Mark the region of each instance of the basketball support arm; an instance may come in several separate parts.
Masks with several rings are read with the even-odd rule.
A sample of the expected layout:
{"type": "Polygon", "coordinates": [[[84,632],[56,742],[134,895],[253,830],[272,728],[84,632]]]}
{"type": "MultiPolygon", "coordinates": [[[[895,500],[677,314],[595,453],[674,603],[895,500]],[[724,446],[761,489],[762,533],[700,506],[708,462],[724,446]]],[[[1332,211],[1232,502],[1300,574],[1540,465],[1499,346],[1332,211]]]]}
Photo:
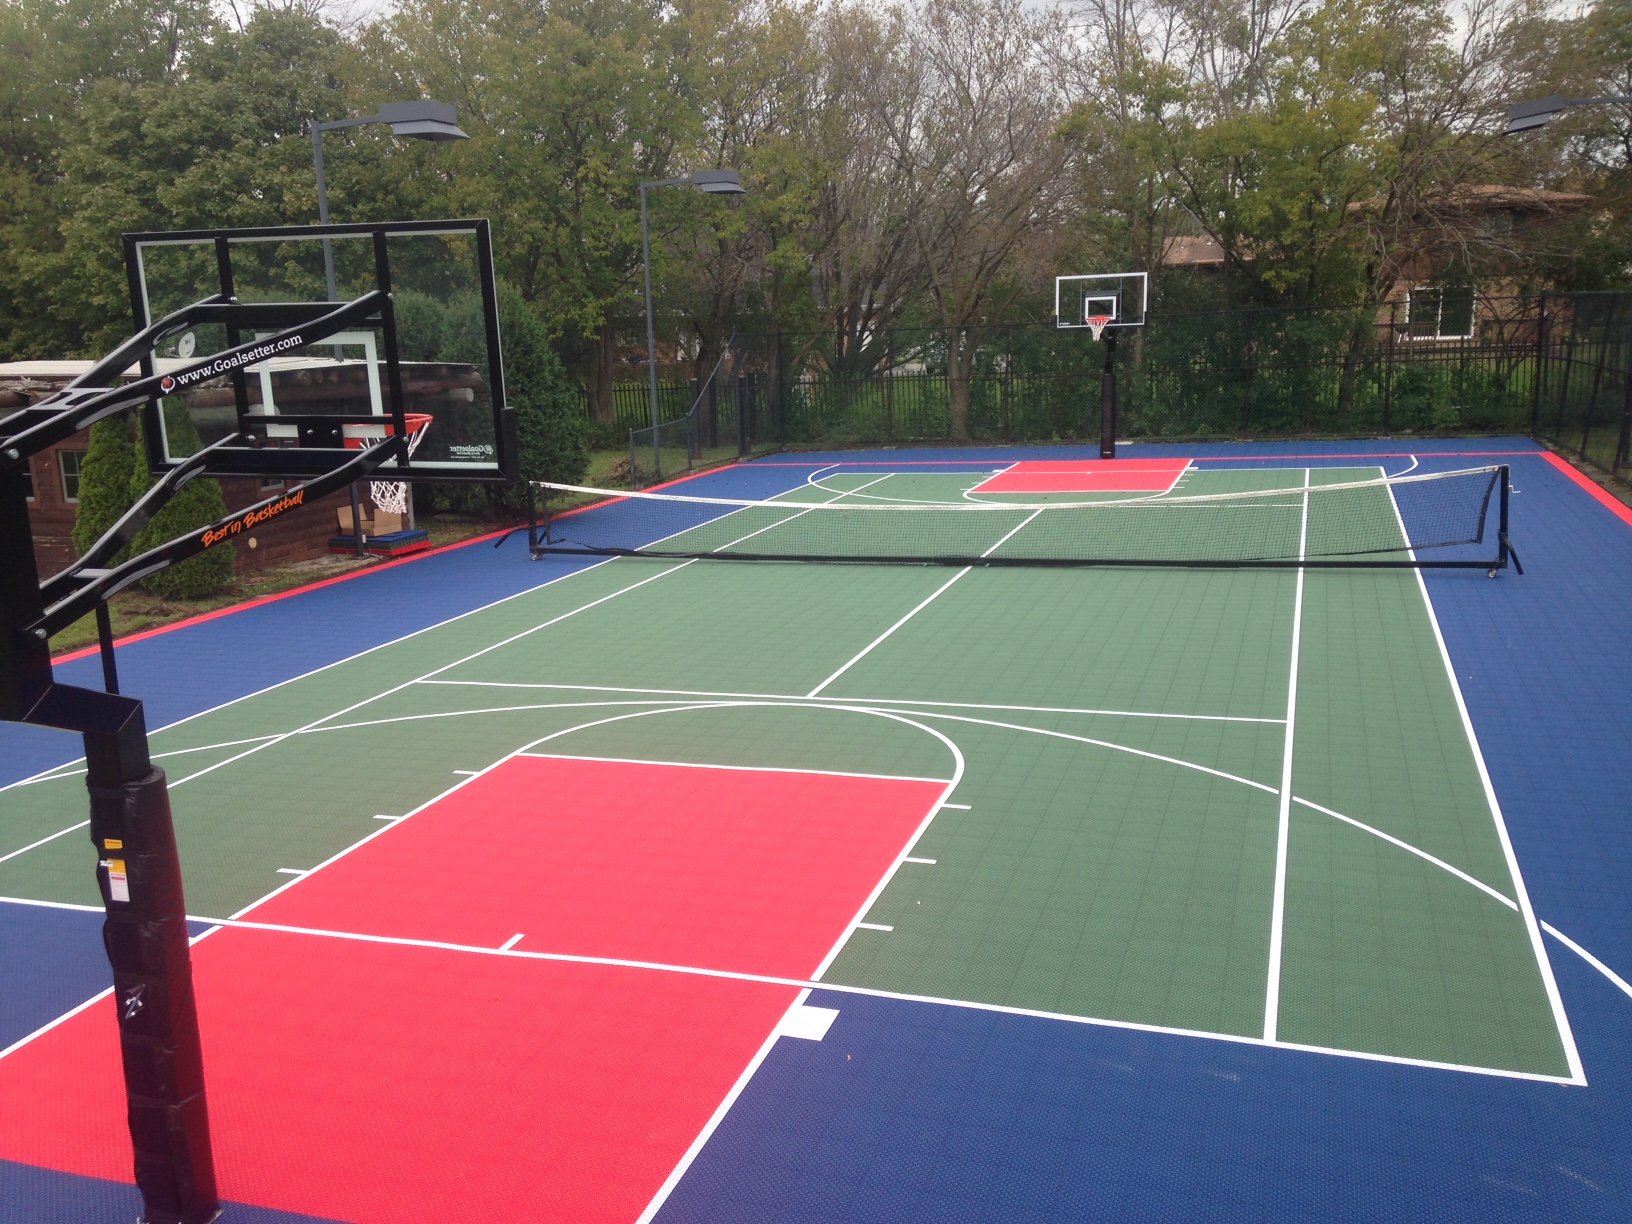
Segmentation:
{"type": "Polygon", "coordinates": [[[124,587],[274,515],[326,494],[406,455],[404,431],[344,457],[344,462],[284,492],[110,568],[104,567],[182,487],[215,469],[245,438],[237,433],[181,462],[165,474],[81,558],[42,584],[39,578],[28,514],[27,464],[32,456],[94,423],[165,394],[164,376],[146,375],[121,388],[101,388],[168,337],[202,321],[277,318],[287,329],[271,339],[236,346],[167,376],[173,380],[240,371],[271,345],[319,340],[389,306],[387,294],[376,291],[336,309],[298,305],[244,305],[208,298],[145,329],[49,400],[0,419],[0,719],[77,732],[84,738],[93,843],[98,851],[97,879],[106,914],[102,935],[112,971],[136,1183],[143,1197],[145,1224],[206,1224],[220,1213],[211,1145],[182,878],[164,772],[151,761],[142,702],[118,693],[105,600],[124,587]],[[93,610],[98,614],[107,692],[55,682],[49,648],[51,635],[93,610]]]}

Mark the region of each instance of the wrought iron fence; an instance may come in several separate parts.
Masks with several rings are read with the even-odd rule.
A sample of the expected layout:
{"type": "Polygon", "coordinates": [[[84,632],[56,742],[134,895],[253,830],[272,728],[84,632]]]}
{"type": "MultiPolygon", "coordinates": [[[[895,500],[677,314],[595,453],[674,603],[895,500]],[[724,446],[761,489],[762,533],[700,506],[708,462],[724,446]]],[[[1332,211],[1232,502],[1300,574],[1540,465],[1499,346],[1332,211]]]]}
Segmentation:
{"type": "MultiPolygon", "coordinates": [[[[1152,316],[1147,328],[1123,333],[1116,354],[1119,388],[1119,437],[1150,440],[1447,433],[1534,433],[1618,475],[1628,470],[1628,429],[1632,417],[1632,293],[1498,297],[1443,294],[1380,308],[1271,309],[1152,316]]],[[[1097,437],[1103,345],[1082,332],[1039,323],[984,327],[964,335],[962,356],[951,353],[944,329],[890,329],[857,340],[821,333],[761,333],[736,336],[717,376],[701,385],[671,381],[662,385],[661,419],[690,418],[706,444],[686,443],[686,465],[764,446],[979,441],[1089,440],[1097,437]]],[[[650,424],[646,387],[618,386],[614,403],[620,426],[638,430],[650,424]]]]}

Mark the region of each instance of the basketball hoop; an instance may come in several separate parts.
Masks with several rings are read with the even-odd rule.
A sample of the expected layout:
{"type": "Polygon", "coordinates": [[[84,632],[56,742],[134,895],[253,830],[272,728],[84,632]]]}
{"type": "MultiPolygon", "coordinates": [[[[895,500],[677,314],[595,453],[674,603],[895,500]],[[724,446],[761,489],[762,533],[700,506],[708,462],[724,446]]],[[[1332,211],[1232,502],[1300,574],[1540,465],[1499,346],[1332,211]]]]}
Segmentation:
{"type": "MultiPolygon", "coordinates": [[[[408,483],[403,481],[370,481],[369,486],[370,499],[378,509],[387,513],[406,516],[408,512],[408,483]]],[[[394,424],[388,419],[383,418],[376,422],[347,423],[342,426],[343,444],[348,449],[358,449],[380,442],[394,434],[394,424]]],[[[404,419],[408,440],[408,454],[412,457],[433,419],[430,414],[406,413],[404,419]]]]}
{"type": "Polygon", "coordinates": [[[1113,321],[1109,315],[1094,315],[1086,318],[1085,322],[1091,332],[1094,341],[1100,340],[1102,332],[1113,321]]]}

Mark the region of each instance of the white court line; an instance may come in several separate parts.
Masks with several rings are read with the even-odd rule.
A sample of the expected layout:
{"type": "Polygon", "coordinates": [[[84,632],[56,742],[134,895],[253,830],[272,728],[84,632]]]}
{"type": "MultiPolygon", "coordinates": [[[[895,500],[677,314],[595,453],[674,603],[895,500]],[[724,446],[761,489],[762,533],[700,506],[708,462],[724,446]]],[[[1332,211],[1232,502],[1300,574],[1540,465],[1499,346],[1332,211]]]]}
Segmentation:
{"type": "MultiPolygon", "coordinates": [[[[844,497],[876,484],[890,477],[893,473],[886,474],[864,484],[856,490],[840,492],[826,502],[807,507],[794,514],[748,534],[712,550],[716,553],[724,551],[724,549],[734,547],[753,537],[776,528],[812,512],[816,505],[828,505],[838,502],[844,497]]],[[[779,502],[774,500],[763,504],[769,505],[797,507],[802,504],[795,502],[779,502]]],[[[837,492],[822,485],[825,491],[832,492],[837,492]]],[[[709,520],[710,524],[719,520],[709,520]]]]}
{"type": "MultiPolygon", "coordinates": [[[[1305,570],[1300,564],[1296,574],[1282,766],[1278,808],[1277,834],[1263,1036],[1266,1041],[1277,1040],[1283,958],[1295,728],[1305,570]]],[[[1299,557],[1300,562],[1306,557],[1309,498],[1311,471],[1306,467],[1304,471],[1299,557]]]]}
{"type": "MultiPolygon", "coordinates": [[[[928,858],[908,856],[903,861],[907,863],[922,865],[937,865],[938,860],[932,858],[928,858]]],[[[945,808],[953,805],[941,805],[945,808]]]]}
{"type": "Polygon", "coordinates": [[[103,989],[83,1002],[58,1016],[4,1048],[0,1050],[0,1061],[54,1029],[70,1020],[112,994],[114,988],[110,986],[103,989]]]}
{"type": "Polygon", "coordinates": [[[771,1031],[693,1141],[637,1219],[634,1224],[650,1224],[737,1101],[782,1034],[787,1018],[807,1001],[812,992],[809,988],[801,990],[776,1026],[771,1031]]]}
{"type": "Polygon", "coordinates": [[[89,826],[91,820],[87,819],[69,827],[58,831],[0,857],[0,865],[21,855],[62,837],[89,826]]]}
{"type": "MultiPolygon", "coordinates": [[[[1539,922],[1534,912],[1496,793],[1422,571],[1420,567],[1413,571],[1440,657],[1509,871],[1520,913],[1523,918],[1574,1082],[1586,1084],[1584,1068],[1543,939],[1539,922]]],[[[1391,486],[1385,486],[1409,555],[1415,560],[1415,551],[1409,548],[1409,535],[1391,486]]]]}
{"type": "Polygon", "coordinates": [[[524,933],[517,933],[501,944],[498,951],[505,952],[514,949],[524,937],[524,933]]]}
{"type": "Polygon", "coordinates": [[[964,810],[972,810],[971,805],[966,804],[946,803],[941,806],[949,809],[964,810]]]}
{"type": "Polygon", "coordinates": [[[1281,793],[1270,785],[1193,762],[1099,739],[1042,728],[934,711],[913,710],[918,717],[988,726],[1077,742],[1128,754],[1203,773],[1246,786],[1274,795],[1281,793]]]}
{"type": "MultiPolygon", "coordinates": [[[[920,611],[971,571],[972,567],[965,566],[950,579],[810,692],[806,697],[816,697],[827,687],[914,617],[920,611]]],[[[1042,512],[1040,507],[982,553],[982,557],[988,557],[1042,512]]]]}
{"type": "Polygon", "coordinates": [[[1612,970],[1609,966],[1588,951],[1574,940],[1565,935],[1550,923],[1541,923],[1543,929],[1579,956],[1602,974],[1627,996],[1632,999],[1632,984],[1612,970]]]}
{"type": "Polygon", "coordinates": [[[1451,874],[1484,892],[1510,909],[1518,911],[1518,904],[1503,893],[1468,873],[1418,847],[1404,841],[1380,829],[1301,797],[1294,797],[1293,802],[1366,832],[1403,850],[1451,874]]]}
{"type": "Polygon", "coordinates": [[[815,769],[792,766],[752,766],[715,764],[704,762],[693,762],[532,752],[520,749],[515,756],[536,759],[553,759],[661,766],[711,770],[782,773],[806,775],[833,776],[878,780],[902,781],[948,785],[950,779],[815,769]]]}
{"type": "MultiPolygon", "coordinates": [[[[609,557],[474,608],[325,664],[183,717],[149,732],[151,738],[176,727],[356,660],[512,601],[609,564],[618,558],[609,557]]],[[[11,783],[0,785],[0,792],[41,780],[49,780],[47,776],[84,761],[82,756],[11,783]]]]}
{"type": "MultiPolygon", "coordinates": [[[[209,925],[212,930],[235,929],[526,960],[653,971],[908,1002],[1172,1036],[1189,1037],[1284,1051],[1295,1051],[1435,1070],[1442,1070],[1580,1087],[1584,1082],[1546,1074],[1373,1053],[1292,1042],[1269,1042],[1257,1037],[1047,1011],[1009,1005],[909,993],[841,983],[703,967],[622,958],[511,949],[507,951],[488,946],[313,928],[235,918],[188,916],[190,922],[209,925]]],[[[23,899],[0,897],[0,903],[41,904],[23,899]]],[[[71,1013],[57,1018],[40,1033],[68,1019],[71,1013]]],[[[4,1052],[21,1047],[38,1032],[4,1052]]],[[[94,999],[74,1009],[82,1012],[94,999]]],[[[92,908],[59,906],[54,908],[92,908]]]]}
{"type": "Polygon", "coordinates": [[[924,700],[907,698],[847,697],[840,698],[766,692],[691,690],[549,683],[435,679],[420,682],[428,685],[557,690],[633,694],[655,694],[676,697],[837,702],[875,706],[898,705],[1019,712],[1055,713],[1073,715],[1249,723],[1283,725],[1284,718],[1169,713],[1115,709],[1059,707],[924,700]]]}
{"type": "Polygon", "coordinates": [[[964,567],[876,638],[807,694],[805,698],[815,698],[825,688],[836,680],[904,625],[970,571],[970,567],[964,567]]]}
{"type": "Polygon", "coordinates": [[[894,928],[893,925],[880,924],[865,922],[860,922],[856,924],[857,929],[885,932],[893,932],[894,928]]]}
{"type": "Polygon", "coordinates": [[[694,563],[685,561],[672,567],[615,591],[444,665],[284,733],[186,777],[169,782],[172,789],[216,770],[235,763],[331,720],[393,695],[409,687],[543,630],[617,597],[661,579],[694,563]]]}

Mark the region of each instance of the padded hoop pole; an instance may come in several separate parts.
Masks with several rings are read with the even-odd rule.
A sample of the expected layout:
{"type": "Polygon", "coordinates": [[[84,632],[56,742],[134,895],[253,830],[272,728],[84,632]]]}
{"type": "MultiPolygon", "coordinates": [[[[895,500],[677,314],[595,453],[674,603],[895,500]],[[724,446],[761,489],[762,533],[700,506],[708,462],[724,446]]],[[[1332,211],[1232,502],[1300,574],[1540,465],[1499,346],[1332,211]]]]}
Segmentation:
{"type": "Polygon", "coordinates": [[[1114,360],[1116,334],[1113,330],[1105,335],[1106,356],[1102,374],[1101,397],[1101,425],[1100,458],[1115,459],[1116,410],[1117,412],[1114,360]]]}
{"type": "Polygon", "coordinates": [[[140,702],[135,702],[130,724],[114,733],[85,732],[92,839],[100,854],[97,876],[106,911],[102,937],[114,977],[113,1001],[118,1022],[136,1181],[144,1201],[144,1224],[206,1224],[219,1214],[181,874],[164,771],[149,763],[140,702]]]}

